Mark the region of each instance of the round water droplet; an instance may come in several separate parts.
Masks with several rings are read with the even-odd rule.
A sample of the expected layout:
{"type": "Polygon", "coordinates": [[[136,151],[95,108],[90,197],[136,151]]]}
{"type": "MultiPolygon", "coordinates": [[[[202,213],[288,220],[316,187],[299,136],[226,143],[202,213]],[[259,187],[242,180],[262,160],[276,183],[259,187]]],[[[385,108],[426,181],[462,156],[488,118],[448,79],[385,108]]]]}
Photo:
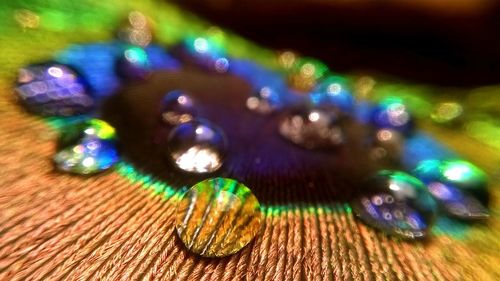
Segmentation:
{"type": "Polygon", "coordinates": [[[470,220],[481,220],[489,217],[489,213],[486,207],[489,201],[489,193],[487,187],[487,178],[484,172],[472,164],[466,161],[458,160],[438,161],[440,160],[427,160],[421,162],[414,171],[414,174],[426,184],[430,192],[448,214],[461,219],[470,220]]]}
{"type": "Polygon", "coordinates": [[[166,124],[171,125],[176,125],[190,121],[194,119],[196,112],[193,99],[185,92],[179,90],[175,90],[168,93],[164,97],[161,103],[161,113],[162,119],[166,124]]]}
{"type": "Polygon", "coordinates": [[[403,103],[401,99],[394,97],[388,97],[379,103],[374,110],[371,118],[372,124],[378,128],[383,128],[390,129],[398,131],[402,133],[410,133],[413,128],[413,121],[412,117],[409,112],[407,106],[403,103]]]}
{"type": "Polygon", "coordinates": [[[351,202],[353,210],[359,218],[369,225],[392,235],[397,235],[404,238],[412,239],[425,237],[435,218],[437,210],[436,203],[423,183],[417,179],[403,172],[383,170],[379,172],[376,176],[372,178],[365,184],[365,188],[360,195],[351,202]]]}
{"type": "Polygon", "coordinates": [[[336,113],[316,108],[311,109],[302,109],[289,113],[281,122],[279,130],[281,135],[288,140],[302,147],[310,149],[324,149],[335,148],[344,142],[345,137],[342,126],[342,122],[336,113]]]}
{"type": "Polygon", "coordinates": [[[176,219],[176,227],[178,235],[187,248],[192,252],[207,257],[223,257],[236,253],[249,243],[260,230],[263,217],[258,200],[246,186],[232,179],[220,178],[214,178],[205,180],[195,185],[185,193],[177,206],[176,219]]]}
{"type": "Polygon", "coordinates": [[[376,131],[372,143],[371,153],[371,157],[375,160],[387,160],[392,163],[396,163],[400,160],[403,153],[404,145],[404,138],[398,131],[387,129],[381,129],[376,131]]]}
{"type": "Polygon", "coordinates": [[[329,76],[322,80],[313,90],[309,97],[310,102],[315,106],[334,106],[338,108],[344,112],[351,112],[354,107],[354,99],[352,95],[350,90],[347,85],[347,80],[341,77],[335,76],[329,76]]]}
{"type": "Polygon", "coordinates": [[[247,108],[253,111],[263,114],[268,114],[273,112],[281,108],[282,104],[280,94],[270,87],[262,87],[251,96],[247,99],[246,104],[247,108]]]}
{"type": "Polygon", "coordinates": [[[319,61],[313,59],[307,58],[303,58],[295,61],[293,66],[291,67],[290,72],[288,76],[288,80],[290,87],[300,92],[306,93],[312,90],[316,85],[319,79],[322,79],[328,71],[328,67],[319,61]]]}
{"type": "Polygon", "coordinates": [[[196,64],[207,69],[220,73],[224,73],[228,71],[230,65],[230,61],[226,55],[226,52],[219,37],[220,36],[209,36],[202,37],[195,37],[189,36],[185,38],[182,45],[182,49],[183,53],[193,59],[196,64]]]}
{"type": "Polygon", "coordinates": [[[89,94],[87,84],[77,72],[68,66],[54,62],[48,62],[46,63],[30,65],[20,69],[17,81],[16,91],[21,101],[29,111],[37,114],[49,116],[67,116],[76,115],[88,112],[93,108],[94,100],[89,94]]]}
{"type": "Polygon", "coordinates": [[[60,138],[58,146],[58,151],[53,158],[56,166],[59,170],[77,174],[91,174],[100,172],[109,169],[118,161],[119,157],[116,145],[116,137],[114,128],[104,121],[97,119],[93,119],[70,126],[64,130],[60,138]]]}
{"type": "Polygon", "coordinates": [[[140,47],[134,46],[129,46],[122,51],[122,52],[116,63],[116,70],[118,75],[124,79],[137,80],[142,80],[147,78],[151,73],[152,69],[150,61],[148,55],[145,50],[140,47]]]}
{"type": "Polygon", "coordinates": [[[195,120],[180,124],[171,131],[168,138],[169,156],[175,165],[180,169],[187,172],[198,173],[210,173],[216,171],[222,166],[227,144],[225,136],[221,129],[207,121],[202,119],[195,119],[195,120]]]}
{"type": "Polygon", "coordinates": [[[152,42],[154,35],[154,31],[150,20],[142,13],[138,11],[131,11],[126,18],[122,23],[116,33],[116,37],[121,40],[125,42],[130,44],[139,46],[144,47],[148,45],[152,42]]]}

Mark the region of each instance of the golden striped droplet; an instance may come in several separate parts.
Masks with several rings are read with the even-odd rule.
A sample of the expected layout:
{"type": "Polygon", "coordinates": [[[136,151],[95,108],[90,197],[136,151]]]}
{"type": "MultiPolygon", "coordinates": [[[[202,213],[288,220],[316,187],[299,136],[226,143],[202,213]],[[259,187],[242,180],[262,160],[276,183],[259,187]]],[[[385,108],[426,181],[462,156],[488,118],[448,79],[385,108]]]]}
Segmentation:
{"type": "Polygon", "coordinates": [[[260,230],[263,216],[258,200],[246,186],[234,180],[225,178],[211,178],[198,183],[185,193],[177,206],[176,221],[176,227],[179,237],[190,251],[205,257],[222,257],[236,253],[250,242],[260,230]]]}

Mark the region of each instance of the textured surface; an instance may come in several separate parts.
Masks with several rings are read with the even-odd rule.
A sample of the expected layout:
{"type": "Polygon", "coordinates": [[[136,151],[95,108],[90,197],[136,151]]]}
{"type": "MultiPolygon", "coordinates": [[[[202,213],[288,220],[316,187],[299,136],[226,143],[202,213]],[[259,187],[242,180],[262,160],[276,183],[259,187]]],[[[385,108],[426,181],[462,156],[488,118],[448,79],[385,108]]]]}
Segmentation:
{"type": "MultiPolygon", "coordinates": [[[[21,28],[11,15],[15,9],[32,8],[21,6],[7,7],[14,2],[4,1],[1,12],[4,29],[0,41],[2,54],[0,73],[0,214],[0,280],[70,280],[74,279],[129,280],[306,280],[500,280],[498,253],[500,249],[499,203],[499,168],[500,158],[497,139],[483,133],[493,126],[484,119],[472,124],[468,132],[439,129],[424,123],[423,128],[487,171],[492,178],[493,199],[491,205],[493,216],[487,225],[468,226],[452,220],[442,219],[434,229],[432,240],[419,243],[407,243],[390,238],[356,221],[349,209],[338,197],[336,191],[349,189],[346,185],[320,192],[304,192],[300,201],[288,193],[278,192],[274,189],[259,190],[258,199],[271,202],[264,206],[265,216],[263,230],[250,245],[231,257],[219,259],[203,259],[187,252],[175,235],[174,218],[178,193],[164,181],[160,182],[126,163],[121,163],[116,171],[93,177],[75,177],[54,172],[51,162],[61,121],[54,119],[44,120],[25,113],[14,99],[12,82],[19,65],[48,57],[68,43],[109,39],[113,22],[121,11],[130,8],[118,1],[99,2],[83,1],[66,6],[56,1],[33,5],[34,10],[39,11],[42,19],[40,29],[21,28]],[[48,19],[72,17],[63,28],[55,28],[48,19]],[[96,17],[94,21],[85,21],[84,11],[96,17]]],[[[176,29],[185,26],[176,10],[168,6],[153,7],[146,1],[136,7],[159,17],[161,22],[171,18],[176,29]]],[[[260,58],[267,52],[260,50],[253,51],[246,45],[239,49],[233,48],[233,54],[242,56],[250,53],[260,58]]],[[[186,81],[195,78],[213,85],[201,74],[180,74],[186,81]]],[[[428,94],[439,91],[428,87],[414,88],[412,93],[428,94]]],[[[391,85],[380,83],[380,88],[408,88],[410,93],[411,85],[391,85]]],[[[322,188],[299,186],[308,182],[300,181],[291,186],[295,188],[322,188]]],[[[263,184],[274,185],[274,179],[267,179],[263,184]]],[[[492,88],[482,92],[498,93],[498,89],[492,88]]],[[[173,30],[167,42],[176,38],[173,30]]],[[[160,33],[160,40],[168,33],[160,33]]],[[[194,29],[201,25],[196,21],[194,29]]]]}

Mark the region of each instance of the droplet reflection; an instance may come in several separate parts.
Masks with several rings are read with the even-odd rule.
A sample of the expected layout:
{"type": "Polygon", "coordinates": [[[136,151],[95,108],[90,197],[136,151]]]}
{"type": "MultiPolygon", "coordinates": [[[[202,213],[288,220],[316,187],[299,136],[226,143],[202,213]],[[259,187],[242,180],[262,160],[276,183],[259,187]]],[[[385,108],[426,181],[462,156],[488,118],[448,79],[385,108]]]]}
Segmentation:
{"type": "Polygon", "coordinates": [[[174,90],[166,94],[161,103],[161,112],[162,120],[167,124],[172,126],[187,122],[192,120],[196,114],[196,112],[193,99],[186,92],[178,90],[174,90]]]}

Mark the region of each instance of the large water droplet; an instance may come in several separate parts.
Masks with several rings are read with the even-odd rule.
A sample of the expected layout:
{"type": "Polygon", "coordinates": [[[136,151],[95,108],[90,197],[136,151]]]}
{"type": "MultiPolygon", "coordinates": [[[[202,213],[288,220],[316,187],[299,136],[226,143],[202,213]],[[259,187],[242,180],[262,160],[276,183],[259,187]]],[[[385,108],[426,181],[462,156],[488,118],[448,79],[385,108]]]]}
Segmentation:
{"type": "Polygon", "coordinates": [[[168,139],[169,156],[175,165],[180,169],[187,172],[198,173],[210,173],[215,171],[222,166],[227,144],[225,136],[222,130],[204,119],[197,119],[179,125],[170,132],[168,139]]]}
{"type": "Polygon", "coordinates": [[[263,217],[258,200],[246,186],[232,179],[220,178],[214,178],[205,180],[195,185],[185,193],[177,206],[176,223],[177,232],[181,240],[190,251],[205,257],[222,257],[236,253],[250,242],[260,230],[263,217]]]}
{"type": "Polygon", "coordinates": [[[116,145],[116,137],[114,128],[104,121],[96,119],[92,119],[81,123],[71,125],[63,131],[58,144],[58,151],[53,158],[56,166],[59,170],[77,174],[91,174],[103,171],[109,169],[118,161],[119,157],[116,145]]]}
{"type": "Polygon", "coordinates": [[[423,183],[417,179],[403,172],[383,170],[379,172],[376,176],[367,181],[361,194],[351,202],[353,210],[359,218],[369,225],[392,235],[397,235],[401,237],[409,239],[422,238],[427,234],[435,218],[437,210],[436,203],[423,183]]]}
{"type": "Polygon", "coordinates": [[[148,55],[145,50],[140,47],[134,46],[127,46],[121,53],[116,63],[116,70],[118,75],[124,79],[137,80],[142,80],[147,78],[151,73],[152,69],[150,61],[148,55]]]}
{"type": "Polygon", "coordinates": [[[88,92],[87,85],[76,71],[68,66],[54,62],[45,63],[30,65],[20,69],[17,81],[16,91],[21,101],[29,111],[38,114],[52,116],[70,116],[85,113],[93,109],[94,101],[88,92]]]}
{"type": "Polygon", "coordinates": [[[196,112],[193,99],[185,91],[175,90],[168,93],[164,97],[161,103],[161,112],[162,120],[167,124],[172,126],[187,122],[193,120],[196,114],[196,112]]]}
{"type": "Polygon", "coordinates": [[[277,91],[270,87],[263,87],[258,90],[251,96],[247,99],[246,104],[247,108],[253,111],[263,114],[268,114],[274,112],[282,107],[282,99],[277,91]]]}
{"type": "Polygon", "coordinates": [[[289,113],[281,122],[279,130],[281,135],[288,140],[302,147],[310,149],[327,149],[336,147],[344,142],[345,137],[342,126],[342,122],[336,113],[316,108],[311,109],[302,109],[295,111],[289,113]]]}
{"type": "Polygon", "coordinates": [[[489,201],[489,193],[487,187],[487,181],[485,173],[475,166],[467,161],[457,160],[440,161],[438,160],[427,160],[420,163],[414,171],[414,174],[426,184],[430,192],[440,204],[441,206],[448,214],[457,218],[468,220],[481,220],[489,217],[489,213],[486,207],[489,201]]]}
{"type": "Polygon", "coordinates": [[[413,120],[411,115],[407,107],[400,98],[393,97],[388,97],[379,103],[374,110],[371,118],[373,125],[379,128],[393,129],[402,133],[410,133],[413,128],[413,120]]]}

